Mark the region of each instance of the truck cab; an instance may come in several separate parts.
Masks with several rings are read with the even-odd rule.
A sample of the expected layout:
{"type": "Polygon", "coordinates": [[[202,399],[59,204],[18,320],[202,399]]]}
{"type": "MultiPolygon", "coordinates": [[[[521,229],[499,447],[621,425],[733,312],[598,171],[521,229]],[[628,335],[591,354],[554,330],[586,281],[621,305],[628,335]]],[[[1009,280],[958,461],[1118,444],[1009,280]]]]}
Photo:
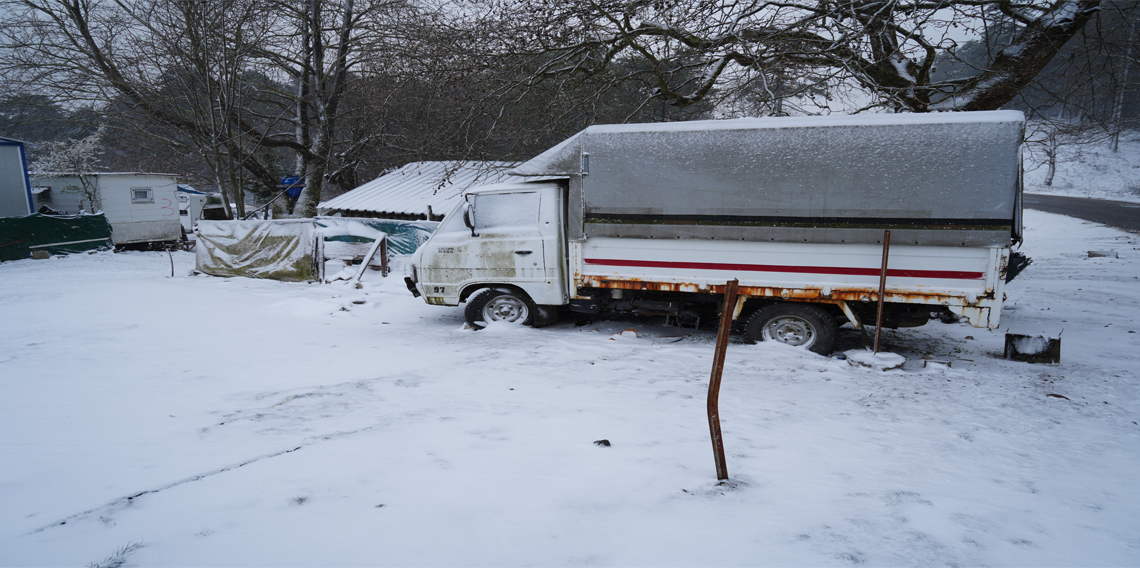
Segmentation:
{"type": "Polygon", "coordinates": [[[556,181],[498,184],[481,187],[465,194],[464,200],[448,213],[430,239],[421,246],[413,256],[406,281],[413,294],[422,295],[428,304],[454,306],[468,300],[468,309],[475,309],[469,299],[476,291],[481,298],[479,311],[492,304],[487,316],[493,320],[534,322],[548,311],[540,306],[557,306],[567,303],[566,257],[563,215],[565,204],[565,185],[556,181]]]}

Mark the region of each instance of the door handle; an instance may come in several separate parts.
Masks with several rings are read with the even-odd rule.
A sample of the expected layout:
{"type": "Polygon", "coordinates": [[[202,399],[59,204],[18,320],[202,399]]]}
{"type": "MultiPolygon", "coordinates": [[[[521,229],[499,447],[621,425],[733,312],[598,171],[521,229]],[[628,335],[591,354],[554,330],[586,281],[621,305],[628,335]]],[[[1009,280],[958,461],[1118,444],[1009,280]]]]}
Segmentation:
{"type": "Polygon", "coordinates": [[[527,255],[532,254],[532,251],[528,250],[517,250],[516,249],[515,254],[522,255],[527,255]]]}

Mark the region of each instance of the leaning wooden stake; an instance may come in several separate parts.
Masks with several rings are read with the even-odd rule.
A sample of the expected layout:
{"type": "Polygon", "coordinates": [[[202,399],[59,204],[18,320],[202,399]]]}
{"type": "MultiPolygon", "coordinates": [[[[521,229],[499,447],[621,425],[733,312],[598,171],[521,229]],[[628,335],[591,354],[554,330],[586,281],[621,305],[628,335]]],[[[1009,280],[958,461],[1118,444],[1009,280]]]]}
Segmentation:
{"type": "Polygon", "coordinates": [[[718,333],[708,394],[707,410],[718,480],[728,480],[728,475],[726,461],[719,416],[719,393],[729,335],[736,304],[738,280],[734,280],[726,283],[720,324],[718,333]]]}
{"type": "Polygon", "coordinates": [[[364,257],[356,274],[353,278],[356,282],[360,282],[366,270],[378,252],[382,253],[382,275],[387,277],[387,262],[386,233],[374,241],[368,252],[364,257]]]}
{"type": "Polygon", "coordinates": [[[883,242],[883,249],[878,298],[876,329],[874,339],[874,353],[878,354],[880,347],[880,338],[883,319],[884,305],[885,287],[888,269],[888,264],[890,241],[890,230],[885,230],[883,242]]]}

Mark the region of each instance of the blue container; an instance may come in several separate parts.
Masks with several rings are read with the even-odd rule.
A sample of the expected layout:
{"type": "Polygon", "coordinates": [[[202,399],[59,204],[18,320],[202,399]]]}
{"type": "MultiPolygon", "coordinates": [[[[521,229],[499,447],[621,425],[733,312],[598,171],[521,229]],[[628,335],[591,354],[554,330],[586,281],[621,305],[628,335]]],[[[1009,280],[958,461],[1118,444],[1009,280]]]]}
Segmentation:
{"type": "Polygon", "coordinates": [[[301,192],[304,188],[304,184],[300,176],[286,176],[281,178],[281,187],[285,189],[289,198],[294,199],[298,198],[301,192]]]}

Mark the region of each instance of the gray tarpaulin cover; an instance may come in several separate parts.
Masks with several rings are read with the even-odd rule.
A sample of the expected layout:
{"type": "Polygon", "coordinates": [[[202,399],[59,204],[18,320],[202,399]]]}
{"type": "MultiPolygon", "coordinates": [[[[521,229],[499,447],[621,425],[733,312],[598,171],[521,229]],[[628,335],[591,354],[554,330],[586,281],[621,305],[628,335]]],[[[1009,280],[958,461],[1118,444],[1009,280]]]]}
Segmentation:
{"type": "Polygon", "coordinates": [[[313,256],[315,237],[315,227],[312,219],[293,220],[233,221],[197,221],[196,270],[215,276],[241,276],[289,281],[305,281],[314,279],[316,273],[313,256]]]}

